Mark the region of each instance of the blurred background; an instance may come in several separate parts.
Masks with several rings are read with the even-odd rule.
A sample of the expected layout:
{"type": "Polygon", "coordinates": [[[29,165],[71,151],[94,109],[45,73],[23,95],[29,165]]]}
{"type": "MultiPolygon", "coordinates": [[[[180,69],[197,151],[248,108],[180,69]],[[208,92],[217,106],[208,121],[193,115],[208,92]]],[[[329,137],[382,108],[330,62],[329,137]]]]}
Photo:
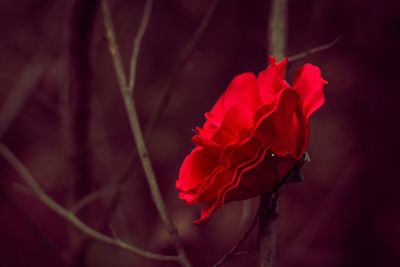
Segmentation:
{"type": "MultiPolygon", "coordinates": [[[[349,266],[400,266],[400,179],[398,166],[399,132],[398,104],[399,92],[400,3],[396,1],[301,0],[289,1],[288,56],[328,43],[341,35],[340,41],[328,49],[291,63],[286,77],[289,81],[298,67],[307,62],[318,65],[329,84],[326,88],[326,105],[311,118],[310,161],[304,168],[305,182],[287,185],[282,195],[278,258],[278,267],[349,266]]],[[[95,1],[3,1],[0,6],[0,139],[19,157],[49,194],[91,226],[110,235],[114,234],[132,244],[155,252],[174,254],[173,249],[152,202],[141,167],[134,155],[135,147],[105,39],[100,5],[95,1]]],[[[226,204],[206,225],[196,226],[191,223],[199,215],[200,207],[188,207],[178,199],[175,184],[180,165],[193,146],[191,142],[192,129],[204,122],[203,112],[208,111],[235,75],[249,71],[257,73],[267,66],[267,29],[270,1],[220,0],[214,10],[209,10],[214,1],[156,0],[139,56],[137,82],[134,94],[143,128],[148,128],[152,113],[159,108],[165,86],[168,82],[167,102],[147,139],[147,143],[161,189],[169,210],[185,243],[190,258],[196,266],[211,266],[235,244],[249,227],[257,207],[257,199],[250,201],[246,210],[241,202],[226,204]],[[177,64],[189,42],[195,46],[184,64],[177,64]],[[192,36],[206,15],[206,23],[198,39],[193,42],[192,36]]],[[[154,262],[89,240],[41,204],[25,185],[19,175],[4,160],[0,158],[0,266],[117,266],[176,266],[170,263],[154,262]]],[[[124,65],[128,68],[133,38],[137,30],[145,1],[112,0],[110,4],[124,65]]],[[[255,260],[251,253],[229,259],[224,266],[255,266],[255,260]]],[[[256,247],[256,230],[243,245],[240,251],[253,251],[256,247]]]]}

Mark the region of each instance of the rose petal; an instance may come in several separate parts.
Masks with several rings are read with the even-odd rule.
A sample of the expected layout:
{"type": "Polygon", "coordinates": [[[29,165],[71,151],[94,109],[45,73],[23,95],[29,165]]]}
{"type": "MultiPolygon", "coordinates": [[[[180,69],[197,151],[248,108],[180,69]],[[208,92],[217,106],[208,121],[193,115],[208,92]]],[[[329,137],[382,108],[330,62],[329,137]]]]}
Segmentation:
{"type": "Polygon", "coordinates": [[[222,96],[218,100],[217,102],[209,113],[206,113],[207,122],[204,124],[204,128],[207,129],[212,125],[219,127],[224,119],[226,114],[232,107],[236,106],[240,106],[241,109],[250,114],[252,114],[261,104],[261,100],[258,93],[256,77],[253,73],[245,73],[235,77],[222,96]],[[243,101],[244,98],[247,101],[243,101]]]}
{"type": "Polygon", "coordinates": [[[184,192],[194,190],[199,187],[215,168],[217,168],[219,159],[217,155],[201,147],[197,147],[186,157],[180,169],[179,178],[176,182],[176,186],[178,190],[184,192]]]}
{"type": "Polygon", "coordinates": [[[327,82],[322,78],[320,69],[313,65],[309,64],[305,64],[296,74],[293,85],[293,88],[298,91],[301,97],[301,103],[302,109],[307,122],[313,112],[314,112],[324,104],[325,100],[324,92],[323,91],[323,87],[327,82]]]}
{"type": "Polygon", "coordinates": [[[240,131],[243,129],[248,128],[252,126],[252,113],[248,113],[245,109],[244,111],[240,106],[235,106],[229,110],[226,114],[223,120],[219,129],[213,134],[212,139],[215,143],[217,143],[222,147],[226,146],[237,141],[240,136],[240,131]]]}
{"type": "Polygon", "coordinates": [[[260,96],[264,104],[273,103],[278,93],[282,90],[288,87],[287,83],[284,79],[284,69],[287,62],[287,58],[278,63],[278,65],[275,64],[275,58],[270,57],[270,64],[267,69],[259,73],[257,80],[259,91],[260,96]]]}
{"type": "Polygon", "coordinates": [[[280,93],[274,107],[273,112],[267,114],[261,118],[254,132],[254,138],[258,139],[260,143],[269,148],[275,153],[280,156],[285,156],[289,154],[296,158],[300,158],[303,154],[304,143],[306,143],[308,138],[308,128],[298,111],[298,106],[300,98],[297,92],[291,89],[286,89],[280,93]]]}
{"type": "MultiPolygon", "coordinates": [[[[217,197],[215,201],[207,204],[202,210],[201,215],[199,219],[193,222],[195,224],[199,224],[203,223],[210,218],[210,217],[214,212],[217,208],[221,207],[225,202],[225,197],[226,193],[238,186],[238,184],[240,181],[241,174],[253,168],[262,161],[265,154],[265,149],[260,148],[257,154],[254,159],[249,162],[244,163],[240,165],[236,168],[234,173],[229,182],[221,183],[224,185],[219,189],[217,197]]],[[[213,191],[214,194],[217,188],[216,187],[213,191]]]]}
{"type": "Polygon", "coordinates": [[[284,177],[293,166],[295,164],[296,160],[290,156],[282,157],[271,156],[270,152],[264,157],[263,161],[254,168],[244,173],[243,174],[239,183],[237,187],[233,190],[229,192],[226,197],[227,201],[236,200],[241,200],[255,197],[271,191],[278,181],[284,177]]]}
{"type": "Polygon", "coordinates": [[[215,154],[220,155],[222,151],[222,147],[212,139],[212,138],[215,133],[215,131],[204,130],[204,129],[197,127],[196,129],[197,133],[196,135],[192,137],[192,142],[197,145],[207,149],[211,151],[215,154]]]}

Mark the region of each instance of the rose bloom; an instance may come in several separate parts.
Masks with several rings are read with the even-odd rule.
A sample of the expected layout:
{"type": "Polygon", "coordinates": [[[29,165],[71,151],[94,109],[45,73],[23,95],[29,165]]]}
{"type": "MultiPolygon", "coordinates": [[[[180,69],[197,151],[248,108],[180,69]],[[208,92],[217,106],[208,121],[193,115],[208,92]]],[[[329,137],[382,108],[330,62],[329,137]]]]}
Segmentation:
{"type": "Polygon", "coordinates": [[[205,113],[206,121],[202,128],[196,127],[197,133],[192,139],[196,146],[186,158],[181,166],[176,186],[179,192],[179,198],[191,205],[204,203],[200,218],[193,223],[197,224],[205,222],[217,208],[222,207],[224,203],[256,197],[272,190],[279,180],[283,178],[299,159],[303,157],[307,147],[309,138],[309,118],[316,110],[324,104],[325,99],[323,89],[326,82],[321,76],[320,68],[307,63],[298,70],[291,87],[284,79],[284,72],[287,59],[276,64],[275,58],[271,57],[269,66],[256,77],[253,73],[244,73],[235,77],[225,92],[218,100],[210,112],[205,113]]]}

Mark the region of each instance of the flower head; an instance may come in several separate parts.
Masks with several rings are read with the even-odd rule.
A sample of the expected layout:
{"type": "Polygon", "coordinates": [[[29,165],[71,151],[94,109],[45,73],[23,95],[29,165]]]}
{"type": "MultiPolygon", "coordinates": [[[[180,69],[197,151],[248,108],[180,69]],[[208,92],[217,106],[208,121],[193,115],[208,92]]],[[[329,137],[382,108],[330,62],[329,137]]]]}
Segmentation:
{"type": "Polygon", "coordinates": [[[202,128],[196,127],[197,133],[192,139],[196,146],[183,162],[176,185],[180,198],[190,205],[205,203],[200,218],[193,223],[199,224],[206,221],[218,207],[222,207],[224,203],[251,198],[262,194],[271,191],[274,186],[305,153],[309,138],[309,118],[317,109],[323,105],[325,99],[323,89],[326,82],[322,77],[319,68],[310,64],[306,64],[298,70],[292,86],[284,80],[284,72],[287,60],[276,63],[275,58],[271,57],[269,66],[256,77],[253,73],[244,73],[235,77],[227,89],[209,112],[205,113],[206,120],[202,128]]]}

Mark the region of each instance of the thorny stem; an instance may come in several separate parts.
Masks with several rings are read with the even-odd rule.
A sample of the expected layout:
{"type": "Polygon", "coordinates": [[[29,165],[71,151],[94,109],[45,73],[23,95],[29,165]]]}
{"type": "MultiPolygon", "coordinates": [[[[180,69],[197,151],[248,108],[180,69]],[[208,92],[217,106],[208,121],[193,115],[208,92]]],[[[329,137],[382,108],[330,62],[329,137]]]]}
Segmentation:
{"type": "Polygon", "coordinates": [[[0,143],[0,155],[16,170],[33,192],[43,204],[64,219],[70,223],[78,230],[82,233],[95,240],[124,250],[141,256],[149,259],[161,261],[179,261],[178,256],[167,256],[154,253],[138,248],[126,243],[120,239],[108,236],[101,233],[87,225],[78,218],[69,210],[63,207],[52,199],[41,187],[26,167],[7,147],[0,143]]]}
{"type": "MultiPolygon", "coordinates": [[[[137,151],[149,186],[153,202],[154,202],[161,219],[165,227],[168,232],[178,254],[179,260],[182,266],[189,267],[191,266],[183,246],[183,243],[179,237],[177,230],[171,218],[169,217],[166,206],[161,194],[152,165],[147,148],[145,144],[143,134],[140,125],[135,104],[133,100],[132,95],[134,85],[132,82],[132,88],[130,88],[124,72],[119,52],[118,45],[116,41],[111,15],[107,0],[101,0],[102,6],[103,16],[110,53],[112,57],[119,85],[120,90],[125,106],[130,124],[131,130],[137,147],[137,151]]],[[[142,37],[150,15],[151,14],[152,0],[147,0],[145,11],[140,24],[140,28],[145,27],[137,32],[142,37]]],[[[136,62],[130,65],[135,67],[135,68],[130,70],[131,76],[135,76],[136,69],[136,62]]],[[[134,43],[138,45],[141,43],[141,38],[135,37],[134,43]]],[[[137,61],[137,55],[133,53],[131,62],[133,61],[137,61]]]]}

